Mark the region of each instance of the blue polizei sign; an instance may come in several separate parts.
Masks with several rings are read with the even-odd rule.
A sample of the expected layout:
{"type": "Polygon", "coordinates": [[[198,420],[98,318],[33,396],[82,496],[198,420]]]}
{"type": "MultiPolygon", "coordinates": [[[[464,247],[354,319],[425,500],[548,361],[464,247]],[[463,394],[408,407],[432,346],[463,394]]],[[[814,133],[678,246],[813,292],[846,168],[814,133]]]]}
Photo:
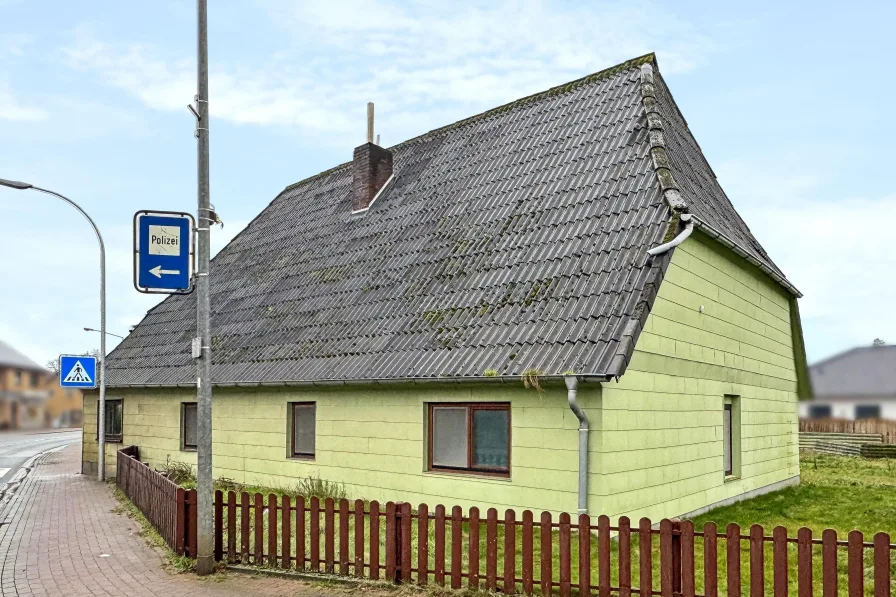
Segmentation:
{"type": "Polygon", "coordinates": [[[80,388],[95,388],[97,385],[97,358],[83,355],[61,355],[59,358],[59,378],[61,387],[80,388]]]}
{"type": "Polygon", "coordinates": [[[193,241],[194,219],[189,213],[145,211],[136,212],[134,219],[135,256],[134,261],[134,285],[138,291],[146,293],[172,293],[187,294],[193,291],[193,270],[194,260],[193,241]]]}

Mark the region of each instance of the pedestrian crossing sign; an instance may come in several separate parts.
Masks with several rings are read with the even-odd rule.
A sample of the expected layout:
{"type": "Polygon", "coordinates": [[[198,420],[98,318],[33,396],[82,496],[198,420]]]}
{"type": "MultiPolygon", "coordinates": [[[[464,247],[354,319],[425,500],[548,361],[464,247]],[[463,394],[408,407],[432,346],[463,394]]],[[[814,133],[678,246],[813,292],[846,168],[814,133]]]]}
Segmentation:
{"type": "Polygon", "coordinates": [[[97,358],[83,355],[61,355],[59,358],[59,366],[60,386],[64,387],[83,388],[93,388],[97,387],[97,376],[96,372],[97,358]]]}

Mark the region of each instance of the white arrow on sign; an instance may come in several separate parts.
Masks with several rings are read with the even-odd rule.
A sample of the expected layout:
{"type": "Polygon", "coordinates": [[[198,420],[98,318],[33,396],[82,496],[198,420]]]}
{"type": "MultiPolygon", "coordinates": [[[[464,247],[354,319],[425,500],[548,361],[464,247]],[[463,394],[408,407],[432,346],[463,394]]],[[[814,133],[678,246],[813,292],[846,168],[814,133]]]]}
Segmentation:
{"type": "Polygon", "coordinates": [[[165,274],[170,274],[175,275],[180,274],[180,270],[168,270],[162,269],[161,264],[149,270],[149,272],[159,278],[160,278],[165,274]]]}

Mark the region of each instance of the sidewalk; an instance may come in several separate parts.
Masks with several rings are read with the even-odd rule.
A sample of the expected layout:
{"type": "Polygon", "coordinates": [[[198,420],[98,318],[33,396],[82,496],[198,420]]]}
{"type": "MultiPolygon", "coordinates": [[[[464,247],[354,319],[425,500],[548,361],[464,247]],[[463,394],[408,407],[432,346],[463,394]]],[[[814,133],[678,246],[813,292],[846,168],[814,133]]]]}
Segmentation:
{"type": "Polygon", "coordinates": [[[297,580],[245,575],[233,573],[201,579],[193,574],[171,574],[165,570],[162,556],[138,535],[140,525],[125,516],[113,513],[118,504],[109,489],[93,479],[79,474],[80,442],[56,452],[41,456],[10,502],[0,512],[0,568],[0,595],[6,597],[33,596],[48,597],[143,596],[192,597],[318,596],[327,593],[339,594],[339,590],[321,589],[297,580]]]}

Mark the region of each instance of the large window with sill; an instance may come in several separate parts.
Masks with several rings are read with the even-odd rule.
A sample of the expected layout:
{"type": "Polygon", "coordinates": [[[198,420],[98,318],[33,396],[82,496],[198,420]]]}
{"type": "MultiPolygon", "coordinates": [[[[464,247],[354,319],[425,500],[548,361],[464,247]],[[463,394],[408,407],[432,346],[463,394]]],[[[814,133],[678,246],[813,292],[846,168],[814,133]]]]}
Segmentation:
{"type": "MultiPolygon", "coordinates": [[[[111,443],[117,443],[122,441],[123,417],[123,403],[121,399],[106,399],[105,404],[105,441],[111,443]]],[[[97,401],[97,431],[99,428],[99,401],[97,401]]]]}
{"type": "Polygon", "coordinates": [[[429,405],[428,424],[429,470],[505,476],[510,474],[510,436],[511,432],[510,405],[506,403],[446,403],[429,405]]]}
{"type": "Polygon", "coordinates": [[[294,458],[307,459],[314,459],[316,450],[316,402],[300,402],[298,403],[290,403],[290,423],[291,429],[290,456],[294,458]]]}

